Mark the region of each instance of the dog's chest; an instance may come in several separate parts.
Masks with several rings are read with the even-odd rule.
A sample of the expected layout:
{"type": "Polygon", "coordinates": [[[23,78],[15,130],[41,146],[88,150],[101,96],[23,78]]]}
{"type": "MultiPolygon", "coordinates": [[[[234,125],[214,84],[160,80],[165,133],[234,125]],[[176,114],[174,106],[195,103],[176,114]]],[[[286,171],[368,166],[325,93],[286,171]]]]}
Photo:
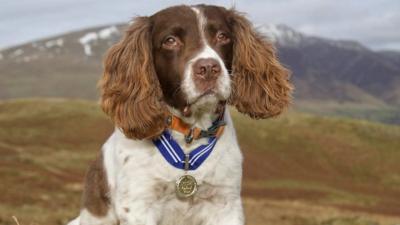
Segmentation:
{"type": "Polygon", "coordinates": [[[183,170],[177,169],[168,164],[160,154],[155,153],[142,155],[138,153],[124,154],[120,161],[126,161],[128,155],[129,160],[122,167],[117,179],[115,192],[116,211],[122,214],[138,214],[142,212],[144,208],[159,216],[155,218],[161,218],[158,224],[162,225],[197,224],[201,224],[209,217],[206,212],[210,213],[210,209],[215,208],[215,211],[224,206],[229,197],[240,193],[241,170],[241,157],[239,149],[236,145],[218,145],[212,154],[203,165],[194,171],[189,171],[188,174],[194,177],[198,184],[198,191],[193,197],[186,199],[179,198],[176,193],[176,183],[179,178],[187,173],[183,170]]]}

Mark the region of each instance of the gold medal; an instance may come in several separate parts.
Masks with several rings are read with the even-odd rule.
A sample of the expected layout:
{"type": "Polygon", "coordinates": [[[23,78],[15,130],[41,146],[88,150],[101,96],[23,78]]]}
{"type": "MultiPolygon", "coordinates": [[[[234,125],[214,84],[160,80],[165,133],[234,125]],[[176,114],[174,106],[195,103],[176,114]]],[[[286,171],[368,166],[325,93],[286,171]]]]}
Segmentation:
{"type": "Polygon", "coordinates": [[[176,193],[179,198],[188,198],[194,195],[197,191],[197,182],[195,178],[193,176],[187,175],[187,171],[189,170],[189,154],[185,154],[185,163],[184,165],[185,175],[182,176],[177,180],[176,185],[176,193]]]}
{"type": "Polygon", "coordinates": [[[188,198],[194,195],[197,191],[197,183],[194,177],[189,175],[184,175],[178,179],[176,183],[176,193],[178,197],[183,198],[188,198]]]}

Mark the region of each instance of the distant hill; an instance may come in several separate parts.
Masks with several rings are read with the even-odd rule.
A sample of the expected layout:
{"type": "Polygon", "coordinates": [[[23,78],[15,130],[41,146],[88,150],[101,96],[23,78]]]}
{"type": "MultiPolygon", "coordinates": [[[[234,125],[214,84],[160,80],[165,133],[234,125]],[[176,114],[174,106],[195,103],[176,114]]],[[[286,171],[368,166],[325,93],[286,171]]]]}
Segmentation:
{"type": "Polygon", "coordinates": [[[96,99],[97,95],[96,84],[102,72],[102,58],[107,49],[120,38],[120,32],[118,27],[114,26],[108,27],[99,27],[70,33],[63,35],[18,46],[1,51],[0,70],[0,99],[18,98],[25,97],[64,97],[73,98],[96,99]]]}
{"type": "Polygon", "coordinates": [[[375,52],[357,42],[353,41],[331,40],[317,37],[307,36],[292,29],[284,25],[273,26],[261,26],[262,31],[270,36],[273,41],[277,43],[282,61],[285,62],[294,73],[293,77],[297,85],[297,97],[302,99],[317,100],[333,100],[344,102],[373,103],[385,102],[396,105],[400,105],[400,52],[375,52]]]}
{"type": "MultiPolygon", "coordinates": [[[[342,224],[361,225],[393,225],[400,220],[400,165],[397,161],[400,157],[400,127],[347,119],[334,119],[295,113],[290,113],[278,119],[255,121],[232,111],[240,144],[244,154],[244,195],[247,220],[248,225],[338,225],[342,224]]],[[[0,225],[15,224],[10,216],[15,215],[22,224],[60,225],[77,215],[85,170],[113,129],[109,121],[94,102],[58,99],[47,100],[41,99],[24,100],[0,102],[0,193],[0,225]]]]}
{"type": "Polygon", "coordinates": [[[304,35],[285,25],[265,25],[259,27],[277,46],[281,60],[293,71],[293,78],[295,85],[295,103],[297,108],[303,111],[326,115],[336,115],[375,120],[390,123],[400,124],[400,52],[392,51],[375,52],[355,41],[335,40],[304,35]]]}
{"type": "MultiPolygon", "coordinates": [[[[377,52],[371,50],[359,43],[354,41],[333,40],[305,35],[284,25],[261,25],[258,29],[266,34],[277,46],[281,60],[286,65],[294,72],[292,78],[295,84],[295,107],[303,111],[319,114],[347,116],[400,124],[400,53],[395,51],[377,52]]],[[[124,25],[103,26],[74,32],[14,47],[0,51],[0,99],[27,97],[59,97],[97,99],[96,83],[102,71],[101,63],[105,51],[121,37],[124,25]]]]}

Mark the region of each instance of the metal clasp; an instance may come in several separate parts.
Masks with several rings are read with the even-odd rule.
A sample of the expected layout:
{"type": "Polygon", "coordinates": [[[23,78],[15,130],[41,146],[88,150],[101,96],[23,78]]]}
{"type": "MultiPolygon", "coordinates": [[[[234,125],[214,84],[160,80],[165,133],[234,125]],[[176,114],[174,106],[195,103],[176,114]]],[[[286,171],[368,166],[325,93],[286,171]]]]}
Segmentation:
{"type": "Polygon", "coordinates": [[[200,137],[204,137],[206,138],[216,136],[217,132],[219,128],[219,127],[224,126],[227,124],[223,121],[218,121],[214,123],[213,126],[212,126],[206,130],[202,130],[200,133],[200,137]]]}
{"type": "Polygon", "coordinates": [[[172,116],[168,116],[166,119],[166,123],[169,127],[172,123],[172,116]]]}
{"type": "Polygon", "coordinates": [[[186,173],[189,169],[189,154],[185,154],[184,169],[186,173]]]}
{"type": "Polygon", "coordinates": [[[185,141],[188,145],[189,144],[193,141],[193,129],[194,128],[190,129],[189,134],[185,136],[185,141]]]}

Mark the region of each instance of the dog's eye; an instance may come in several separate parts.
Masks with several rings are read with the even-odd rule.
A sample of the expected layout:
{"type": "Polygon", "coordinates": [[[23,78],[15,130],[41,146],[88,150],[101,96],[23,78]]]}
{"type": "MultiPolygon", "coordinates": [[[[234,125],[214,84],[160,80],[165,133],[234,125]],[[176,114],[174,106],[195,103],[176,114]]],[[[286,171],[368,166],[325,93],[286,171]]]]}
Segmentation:
{"type": "Polygon", "coordinates": [[[163,47],[168,49],[172,49],[178,47],[179,47],[180,43],[179,39],[177,37],[171,36],[169,36],[165,38],[163,42],[163,47]]]}
{"type": "Polygon", "coordinates": [[[216,38],[219,43],[224,44],[229,43],[230,41],[230,39],[227,34],[221,31],[217,32],[216,38]]]}
{"type": "Polygon", "coordinates": [[[176,39],[173,37],[168,37],[165,41],[164,43],[169,45],[173,45],[176,44],[176,39]]]}

